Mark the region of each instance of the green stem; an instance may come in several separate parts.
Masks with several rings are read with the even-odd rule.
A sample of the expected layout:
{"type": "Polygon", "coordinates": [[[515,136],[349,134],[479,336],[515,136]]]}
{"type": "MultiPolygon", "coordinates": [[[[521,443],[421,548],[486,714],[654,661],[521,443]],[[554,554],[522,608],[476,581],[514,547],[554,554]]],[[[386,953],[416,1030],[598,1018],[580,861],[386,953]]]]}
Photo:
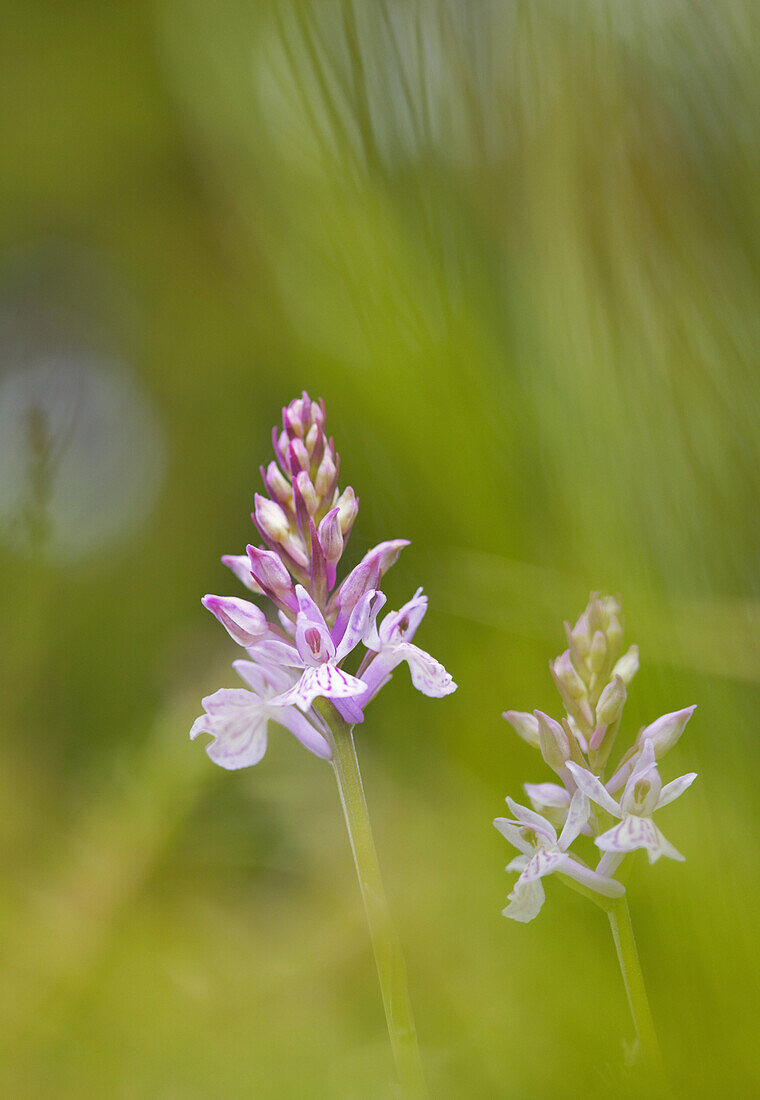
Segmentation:
{"type": "Polygon", "coordinates": [[[391,919],[382,881],[351,728],[331,706],[320,709],[329,722],[334,738],[333,764],[361,891],[375,958],[390,1040],[404,1097],[408,1100],[423,1100],[427,1094],[420,1058],[401,945],[391,919]]]}
{"type": "Polygon", "coordinates": [[[611,901],[606,908],[619,963],[638,1040],[640,1054],[644,1064],[655,1077],[662,1078],[662,1067],[660,1051],[642,973],[626,898],[625,894],[611,901]]]}

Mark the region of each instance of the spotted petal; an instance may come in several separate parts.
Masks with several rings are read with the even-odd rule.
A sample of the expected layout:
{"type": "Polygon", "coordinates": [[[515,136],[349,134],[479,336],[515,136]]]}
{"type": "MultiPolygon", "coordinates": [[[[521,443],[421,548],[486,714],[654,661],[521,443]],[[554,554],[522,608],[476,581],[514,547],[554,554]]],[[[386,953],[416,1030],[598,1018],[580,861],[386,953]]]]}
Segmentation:
{"type": "Polygon", "coordinates": [[[418,690],[428,697],[443,697],[455,691],[457,686],[453,679],[440,662],[414,644],[408,643],[400,643],[396,649],[396,653],[400,655],[400,660],[405,660],[408,664],[413,685],[418,690]]]}
{"type": "Polygon", "coordinates": [[[318,666],[307,667],[295,686],[269,702],[281,706],[296,705],[304,712],[308,711],[316,697],[339,698],[361,695],[367,686],[360,680],[329,663],[318,666]]]}
{"type": "Polygon", "coordinates": [[[604,851],[630,852],[641,848],[647,850],[649,862],[653,863],[663,856],[682,861],[686,858],[668,841],[650,818],[638,817],[634,815],[627,815],[620,823],[595,839],[597,846],[604,851]]]}
{"type": "Polygon", "coordinates": [[[264,708],[254,694],[244,689],[222,689],[201,701],[206,713],[194,721],[189,737],[194,740],[202,731],[211,734],[215,740],[206,747],[209,757],[222,768],[233,770],[254,765],[261,760],[267,748],[267,716],[264,708]]]}

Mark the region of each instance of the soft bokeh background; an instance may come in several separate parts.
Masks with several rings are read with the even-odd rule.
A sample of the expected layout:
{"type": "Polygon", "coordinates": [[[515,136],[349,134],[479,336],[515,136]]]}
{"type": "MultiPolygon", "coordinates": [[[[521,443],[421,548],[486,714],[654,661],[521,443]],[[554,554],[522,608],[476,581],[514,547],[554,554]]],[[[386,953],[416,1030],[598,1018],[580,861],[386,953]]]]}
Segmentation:
{"type": "Polygon", "coordinates": [[[248,515],[279,407],[305,387],[325,399],[345,474],[363,502],[348,558],[391,536],[413,540],[386,584],[395,605],[424,583],[432,604],[419,639],[455,674],[460,691],[442,702],[418,697],[403,670],[372,708],[357,740],[382,863],[404,947],[433,1098],[638,1094],[621,1066],[631,1028],[604,917],[553,881],[540,919],[525,927],[503,920],[509,850],[490,824],[508,793],[549,774],[498,716],[505,707],[558,709],[547,667],[592,587],[620,593],[644,663],[627,706],[629,731],[667,710],[700,704],[687,734],[662,767],[667,780],[694,767],[700,781],[661,821],[687,862],[636,866],[629,893],[654,1012],[679,1094],[750,1096],[760,1087],[756,1034],[759,957],[760,406],[758,5],[752,0],[502,0],[137,1],[129,4],[4,0],[0,60],[0,538],[3,739],[0,760],[1,1093],[12,1098],[389,1098],[393,1075],[368,941],[331,771],[280,730],[260,767],[228,775],[186,739],[202,695],[232,683],[233,645],[198,603],[205,591],[237,592],[218,555],[242,550],[252,531],[248,515]]]}

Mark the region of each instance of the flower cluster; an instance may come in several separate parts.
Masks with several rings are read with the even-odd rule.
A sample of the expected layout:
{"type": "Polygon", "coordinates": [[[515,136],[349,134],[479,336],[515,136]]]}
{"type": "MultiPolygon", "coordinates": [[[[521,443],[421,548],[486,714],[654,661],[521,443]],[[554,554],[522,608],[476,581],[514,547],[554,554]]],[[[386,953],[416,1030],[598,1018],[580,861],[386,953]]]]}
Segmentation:
{"type": "Polygon", "coordinates": [[[532,810],[507,799],[512,818],[497,818],[493,824],[521,854],[506,869],[520,873],[503,914],[520,922],[535,918],[545,900],[540,878],[557,871],[601,897],[620,897],[626,889],[615,877],[626,854],[644,848],[651,864],[662,856],[684,859],[654,823],[652,814],[681,795],[697,776],[691,772],[663,786],[658,771],[658,762],[680,737],[696,707],[692,706],[664,715],[640,731],[634,743],[622,757],[610,779],[605,781],[607,766],[620,725],[628,687],[639,667],[638,648],[634,645],[621,655],[623,635],[620,606],[615,599],[594,594],[574,627],[565,624],[569,648],[549,666],[566,712],[560,723],[542,712],[505,711],[504,717],[524,740],[539,750],[546,764],[556,773],[561,783],[524,784],[532,810]],[[582,835],[592,838],[601,855],[594,869],[568,848],[582,835]]]}
{"type": "Polygon", "coordinates": [[[247,545],[246,554],[225,556],[221,559],[252,594],[265,597],[272,613],[269,617],[256,605],[239,597],[207,595],[202,602],[248,655],[232,664],[247,687],[221,690],[202,700],[205,713],[191,726],[191,739],[205,731],[215,738],[206,749],[213,762],[231,770],[256,764],[264,755],[270,719],[288,728],[308,750],[328,760],[332,755],[330,726],[314,703],[319,698],[329,699],[346,723],[362,723],[364,707],[390,679],[394,668],[406,661],[415,687],[428,696],[443,697],[457,688],[441,664],[411,641],[428,607],[421,589],[399,611],[387,613],[378,625],[377,618],[387,599],[380,589],[381,580],[408,542],[402,539],[383,542],[367,553],[336,587],[338,567],[357,516],[359,503],[350,486],[341,493],[338,484],[340,461],[331,438],[326,437],[324,403],[313,402],[305,392],[283,409],[282,430],[273,429],[274,460],[261,472],[267,495],[256,495],[252,519],[264,546],[247,545]],[[360,646],[363,651],[354,673],[342,667],[360,646]]]}

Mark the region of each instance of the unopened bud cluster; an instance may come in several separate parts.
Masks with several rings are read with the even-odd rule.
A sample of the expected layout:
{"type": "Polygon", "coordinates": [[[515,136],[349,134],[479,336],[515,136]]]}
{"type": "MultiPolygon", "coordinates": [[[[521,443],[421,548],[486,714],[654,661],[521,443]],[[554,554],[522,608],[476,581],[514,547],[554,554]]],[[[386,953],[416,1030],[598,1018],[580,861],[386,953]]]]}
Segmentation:
{"type": "Polygon", "coordinates": [[[625,856],[638,848],[646,849],[651,863],[663,855],[683,859],[653,823],[652,813],[684,792],[697,776],[692,772],[662,787],[656,763],[677,742],[693,712],[693,706],[664,715],[638,732],[633,745],[622,754],[610,779],[604,779],[620,727],[628,690],[640,664],[637,645],[624,649],[622,615],[617,599],[595,593],[574,626],[565,623],[568,648],[549,665],[565,711],[559,721],[542,712],[505,711],[504,716],[521,738],[538,750],[560,783],[524,784],[532,810],[508,799],[513,818],[497,818],[494,825],[522,853],[507,869],[521,872],[504,915],[522,921],[533,919],[544,900],[540,879],[555,870],[576,881],[595,899],[619,897],[625,889],[615,876],[625,856]],[[582,836],[591,838],[603,854],[594,867],[569,847],[582,836]]]}

